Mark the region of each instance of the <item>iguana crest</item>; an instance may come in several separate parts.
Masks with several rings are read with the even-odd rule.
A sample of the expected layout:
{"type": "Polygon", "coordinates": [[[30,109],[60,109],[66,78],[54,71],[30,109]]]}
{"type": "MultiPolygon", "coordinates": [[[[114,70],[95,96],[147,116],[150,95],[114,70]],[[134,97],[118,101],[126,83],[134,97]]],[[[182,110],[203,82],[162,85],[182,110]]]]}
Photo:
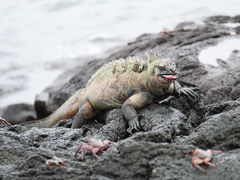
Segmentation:
{"type": "Polygon", "coordinates": [[[162,60],[161,55],[160,53],[153,50],[149,51],[151,52],[146,53],[147,60],[150,64],[151,63],[155,61],[159,61],[160,60],[161,61],[162,60]]]}
{"type": "Polygon", "coordinates": [[[135,56],[133,56],[125,59],[121,58],[117,60],[110,62],[101,67],[89,80],[87,83],[86,87],[87,87],[93,83],[96,80],[105,76],[116,76],[121,73],[121,74],[126,72],[130,73],[129,72],[141,73],[143,70],[145,65],[146,67],[147,65],[148,64],[144,61],[135,56]]]}

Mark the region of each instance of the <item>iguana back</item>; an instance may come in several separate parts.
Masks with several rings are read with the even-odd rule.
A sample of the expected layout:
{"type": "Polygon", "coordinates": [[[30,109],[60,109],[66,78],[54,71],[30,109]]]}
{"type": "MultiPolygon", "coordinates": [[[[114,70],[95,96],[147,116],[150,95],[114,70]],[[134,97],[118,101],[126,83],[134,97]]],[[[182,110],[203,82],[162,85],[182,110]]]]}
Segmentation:
{"type": "Polygon", "coordinates": [[[129,57],[125,59],[121,58],[117,60],[110,62],[101,67],[89,80],[87,83],[86,88],[92,85],[95,85],[104,78],[110,77],[111,78],[119,76],[120,74],[127,73],[132,73],[130,72],[137,73],[141,73],[143,70],[147,65],[147,63],[137,57],[133,56],[134,57],[129,57]]]}

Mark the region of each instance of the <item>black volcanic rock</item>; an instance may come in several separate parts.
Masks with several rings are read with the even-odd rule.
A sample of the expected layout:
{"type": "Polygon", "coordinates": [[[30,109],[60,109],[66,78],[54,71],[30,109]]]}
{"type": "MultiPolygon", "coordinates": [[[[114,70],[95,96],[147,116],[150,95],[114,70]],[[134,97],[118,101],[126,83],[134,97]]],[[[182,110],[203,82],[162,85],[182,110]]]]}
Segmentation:
{"type": "MultiPolygon", "coordinates": [[[[151,49],[161,52],[164,57],[168,57],[176,62],[179,75],[179,80],[182,85],[190,87],[195,86],[200,88],[198,101],[183,96],[172,99],[168,102],[160,104],[153,104],[139,111],[140,121],[143,131],[130,135],[126,133],[127,128],[120,109],[115,109],[100,113],[79,129],[70,129],[72,119],[63,120],[54,127],[41,129],[37,128],[28,129],[17,125],[9,129],[1,124],[0,133],[0,179],[114,179],[192,179],[201,180],[214,179],[223,180],[228,179],[237,180],[240,176],[240,63],[240,50],[234,50],[228,59],[218,60],[219,66],[206,65],[199,62],[198,55],[203,49],[217,44],[225,39],[238,37],[239,28],[231,28],[224,24],[229,22],[234,23],[239,22],[240,16],[214,16],[206,19],[203,24],[197,24],[193,22],[184,22],[179,24],[172,33],[143,34],[134,41],[129,43],[125,46],[119,47],[107,57],[94,60],[82,66],[76,67],[69,71],[73,73],[66,72],[66,79],[62,78],[64,74],[54,84],[39,95],[35,103],[38,116],[46,116],[55,110],[77,90],[83,87],[92,74],[102,65],[114,59],[133,55],[142,56],[151,49]],[[118,145],[111,145],[98,153],[101,159],[97,159],[90,153],[85,153],[86,161],[82,162],[80,153],[75,159],[74,154],[79,144],[92,137],[116,141],[118,145]],[[187,153],[196,148],[221,150],[225,153],[213,155],[212,161],[217,167],[201,165],[208,173],[203,173],[198,169],[194,169],[191,164],[191,157],[187,153]],[[65,161],[67,165],[66,169],[56,166],[48,167],[45,163],[53,154],[65,161]]],[[[15,118],[20,119],[22,115],[15,114],[15,118]]]]}
{"type": "Polygon", "coordinates": [[[18,104],[10,105],[3,110],[2,117],[8,120],[8,122],[12,124],[12,125],[17,124],[19,124],[27,121],[31,121],[35,119],[36,119],[36,113],[34,109],[33,105],[22,103],[23,104],[18,104]]]}

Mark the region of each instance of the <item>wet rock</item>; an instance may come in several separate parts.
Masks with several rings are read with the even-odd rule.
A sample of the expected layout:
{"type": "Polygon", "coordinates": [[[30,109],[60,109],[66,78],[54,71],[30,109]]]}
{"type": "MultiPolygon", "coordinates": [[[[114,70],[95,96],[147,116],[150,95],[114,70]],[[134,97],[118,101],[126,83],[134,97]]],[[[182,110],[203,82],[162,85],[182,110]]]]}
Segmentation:
{"type": "Polygon", "coordinates": [[[36,113],[33,106],[29,104],[13,104],[15,105],[11,105],[4,109],[2,113],[2,117],[8,120],[8,122],[14,125],[15,124],[24,123],[22,122],[30,121],[36,119],[36,113]]]}
{"type": "Polygon", "coordinates": [[[236,33],[239,34],[240,34],[240,26],[239,26],[235,28],[236,33]]]}
{"type": "Polygon", "coordinates": [[[207,179],[238,179],[240,172],[238,171],[240,163],[240,159],[239,155],[240,151],[239,149],[232,151],[227,152],[223,154],[213,155],[213,163],[217,165],[216,169],[213,167],[203,166],[207,171],[207,173],[203,173],[199,170],[193,168],[190,162],[192,158],[186,154],[195,147],[190,146],[186,146],[169,144],[163,144],[147,142],[134,142],[130,141],[126,142],[120,143],[116,150],[109,148],[104,154],[103,158],[96,162],[96,163],[93,167],[94,174],[101,175],[106,177],[110,179],[164,179],[190,179],[207,179]],[[230,172],[228,177],[226,172],[230,172]],[[125,161],[126,158],[129,161],[125,161]]]}
{"type": "Polygon", "coordinates": [[[240,144],[239,140],[240,136],[240,102],[238,99],[237,101],[219,102],[221,103],[210,105],[204,119],[207,120],[197,127],[195,131],[189,136],[184,139],[181,143],[188,144],[197,145],[203,148],[211,148],[224,150],[228,150],[240,148],[240,144]]]}
{"type": "Polygon", "coordinates": [[[46,104],[45,104],[46,102],[49,98],[49,93],[47,92],[41,92],[43,93],[39,94],[36,96],[34,105],[37,115],[37,119],[40,119],[48,116],[49,115],[49,111],[48,113],[45,108],[46,104]]]}
{"type": "Polygon", "coordinates": [[[0,178],[7,179],[32,179],[33,177],[37,179],[63,179],[75,177],[81,178],[85,178],[89,175],[89,171],[87,167],[83,164],[79,162],[74,162],[73,152],[72,154],[70,145],[65,152],[60,153],[60,149],[64,150],[64,146],[68,146],[67,140],[63,138],[67,137],[69,141],[76,135],[78,136],[78,130],[74,131],[71,133],[60,128],[56,130],[51,129],[47,129],[43,130],[34,128],[28,131],[24,131],[20,134],[14,130],[14,128],[8,131],[4,132],[4,137],[2,134],[2,129],[0,129],[1,133],[0,142],[1,143],[0,152],[1,156],[0,157],[0,178]],[[53,154],[63,159],[71,168],[67,169],[64,169],[60,167],[47,167],[45,164],[46,160],[50,158],[53,154]],[[63,139],[61,138],[56,139],[58,135],[62,135],[63,139]],[[53,138],[54,137],[58,143],[54,143],[53,138]],[[67,136],[64,136],[66,132],[67,136]],[[57,153],[58,150],[60,154],[57,153]],[[64,157],[62,158],[63,153],[64,157]]]}
{"type": "MultiPolygon", "coordinates": [[[[240,80],[240,55],[239,50],[234,50],[228,58],[220,62],[221,66],[217,67],[203,64],[199,62],[198,55],[205,48],[216,44],[227,38],[238,37],[232,32],[237,32],[237,28],[227,27],[223,24],[230,22],[238,22],[240,16],[215,16],[206,19],[204,24],[197,24],[193,22],[184,22],[179,24],[172,33],[143,34],[134,41],[112,52],[108,57],[97,59],[76,68],[69,74],[63,75],[51,86],[44,91],[42,96],[38,96],[35,105],[38,116],[46,116],[58,107],[78,89],[84,87],[91,75],[102,65],[114,59],[133,55],[142,56],[151,49],[161,52],[163,57],[167,57],[175,61],[179,72],[179,82],[185,87],[199,87],[200,91],[198,100],[189,99],[184,96],[174,98],[161,104],[156,103],[138,111],[143,131],[131,135],[126,132],[127,125],[122,115],[121,109],[115,109],[99,113],[80,129],[70,129],[73,118],[59,122],[55,127],[43,129],[35,128],[28,129],[17,125],[10,128],[0,126],[0,179],[48,179],[164,179],[223,179],[239,179],[240,175],[239,167],[240,163],[240,122],[240,80]],[[218,167],[212,167],[205,165],[201,165],[208,173],[203,173],[198,169],[194,169],[191,164],[191,156],[186,154],[197,147],[207,149],[224,150],[223,154],[214,155],[211,162],[218,167]],[[91,137],[98,138],[103,140],[107,139],[118,142],[117,146],[111,145],[98,152],[100,159],[96,159],[91,152],[85,151],[85,161],[81,161],[81,153],[74,157],[77,147],[91,137]],[[45,163],[53,154],[62,159],[67,165],[66,169],[59,166],[48,167],[45,163]]],[[[17,116],[15,109],[10,114],[14,114],[19,120],[23,115],[17,116]]]]}
{"type": "Polygon", "coordinates": [[[152,105],[147,108],[139,112],[141,119],[140,123],[144,132],[139,133],[135,133],[131,138],[137,141],[163,142],[166,142],[171,143],[175,137],[184,134],[188,134],[190,130],[191,126],[189,122],[187,121],[187,117],[178,110],[167,106],[156,105],[152,105]]]}
{"type": "Polygon", "coordinates": [[[230,21],[231,17],[229,16],[223,16],[219,15],[221,16],[213,16],[206,19],[206,22],[211,22],[222,23],[226,23],[230,21]]]}
{"type": "Polygon", "coordinates": [[[240,15],[235,15],[237,16],[231,17],[231,21],[235,23],[239,23],[240,21],[240,15]]]}
{"type": "Polygon", "coordinates": [[[108,139],[112,141],[116,142],[127,137],[126,127],[126,123],[122,115],[122,113],[121,109],[115,109],[106,113],[103,118],[105,119],[105,125],[101,127],[97,133],[94,133],[96,138],[103,138],[108,139]]]}
{"type": "Polygon", "coordinates": [[[209,76],[201,82],[206,84],[202,86],[206,94],[206,103],[214,103],[219,101],[228,100],[235,100],[239,98],[240,96],[240,90],[239,92],[240,86],[239,80],[240,74],[240,52],[238,51],[233,51],[232,53],[226,62],[228,63],[228,67],[227,65],[226,68],[221,69],[221,72],[214,75],[209,76]],[[214,79],[217,80],[213,84],[214,79]]]}

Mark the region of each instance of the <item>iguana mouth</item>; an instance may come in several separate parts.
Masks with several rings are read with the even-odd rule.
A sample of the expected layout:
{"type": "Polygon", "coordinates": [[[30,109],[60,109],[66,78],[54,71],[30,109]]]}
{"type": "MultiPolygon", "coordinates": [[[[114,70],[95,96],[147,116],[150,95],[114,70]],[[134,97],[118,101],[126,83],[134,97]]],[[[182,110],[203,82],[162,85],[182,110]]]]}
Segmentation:
{"type": "Polygon", "coordinates": [[[172,79],[173,80],[177,79],[177,75],[175,74],[162,74],[161,76],[167,79],[172,79]]]}

